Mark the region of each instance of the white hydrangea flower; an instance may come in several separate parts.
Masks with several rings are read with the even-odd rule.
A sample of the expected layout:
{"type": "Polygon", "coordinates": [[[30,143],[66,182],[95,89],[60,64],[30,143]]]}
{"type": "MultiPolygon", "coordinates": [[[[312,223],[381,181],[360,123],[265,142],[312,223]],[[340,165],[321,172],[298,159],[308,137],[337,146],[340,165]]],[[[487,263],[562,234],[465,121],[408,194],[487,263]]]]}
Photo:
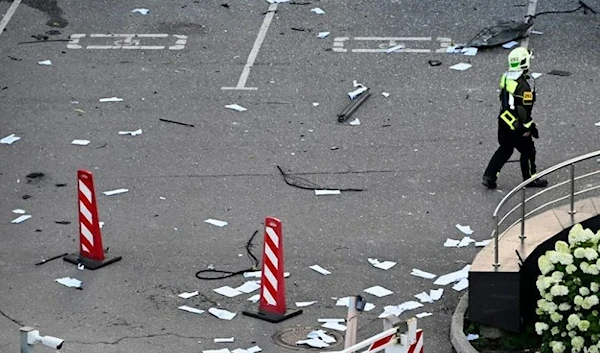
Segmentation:
{"type": "Polygon", "coordinates": [[[575,257],[576,258],[581,259],[585,257],[585,249],[580,247],[578,249],[577,247],[573,253],[573,254],[575,257]]]}
{"type": "Polygon", "coordinates": [[[583,232],[583,228],[581,224],[577,224],[573,226],[569,232],[568,239],[570,245],[572,246],[577,244],[579,239],[580,239],[579,234],[583,232]]]}
{"type": "Polygon", "coordinates": [[[544,296],[544,300],[545,298],[548,302],[552,302],[554,298],[551,293],[547,293],[544,296]]]}
{"type": "Polygon", "coordinates": [[[546,298],[547,303],[545,306],[546,312],[550,314],[558,309],[558,306],[551,300],[553,300],[553,296],[549,293],[544,296],[545,300],[546,298]]]}
{"type": "Polygon", "coordinates": [[[555,311],[556,312],[551,313],[550,318],[552,321],[552,322],[556,323],[560,322],[563,318],[563,315],[562,315],[555,311]]]}
{"type": "Polygon", "coordinates": [[[536,285],[540,293],[545,293],[545,290],[552,286],[554,282],[552,278],[551,277],[539,276],[537,282],[536,280],[536,285]]]}
{"type": "Polygon", "coordinates": [[[588,349],[588,353],[600,353],[600,349],[598,345],[593,345],[595,346],[590,346],[588,349]]]}
{"type": "Polygon", "coordinates": [[[569,253],[562,253],[561,251],[560,256],[560,264],[565,265],[569,265],[573,263],[573,255],[569,253]]]}
{"type": "Polygon", "coordinates": [[[587,331],[588,330],[590,326],[590,322],[586,320],[581,320],[578,325],[579,330],[583,332],[587,331]]]}
{"type": "Polygon", "coordinates": [[[592,307],[593,306],[598,305],[600,300],[599,299],[597,295],[594,294],[586,298],[588,299],[588,300],[592,307]]]}
{"type": "Polygon", "coordinates": [[[592,248],[586,248],[585,251],[585,258],[590,261],[595,260],[598,258],[598,253],[592,248]]]}
{"type": "Polygon", "coordinates": [[[564,253],[570,253],[569,245],[565,242],[563,241],[557,241],[555,244],[555,249],[557,252],[564,253]]]}
{"type": "Polygon", "coordinates": [[[555,326],[556,327],[552,327],[552,329],[550,331],[553,336],[555,336],[559,334],[560,333],[560,329],[559,328],[555,326]]]}
{"type": "Polygon", "coordinates": [[[580,268],[583,272],[584,273],[589,274],[589,268],[590,266],[588,262],[582,261],[580,264],[580,268]]]}
{"type": "Polygon", "coordinates": [[[552,348],[552,352],[555,353],[564,353],[565,349],[565,345],[561,342],[554,341],[550,342],[550,347],[552,348]],[[555,344],[552,344],[553,343],[555,344]]]}
{"type": "Polygon", "coordinates": [[[577,267],[575,265],[571,264],[566,266],[565,270],[567,273],[568,274],[573,274],[577,269],[577,267]]]}
{"type": "Polygon", "coordinates": [[[571,314],[567,319],[568,323],[572,326],[575,327],[579,324],[580,320],[580,318],[575,314],[571,314]]]}
{"type": "Polygon", "coordinates": [[[584,338],[580,336],[576,336],[572,338],[571,342],[573,350],[574,351],[578,352],[582,350],[584,346],[585,342],[584,338]]]}
{"type": "Polygon", "coordinates": [[[554,270],[554,266],[550,261],[547,256],[543,255],[538,258],[538,266],[543,276],[544,275],[545,275],[551,271],[554,270]]]}
{"type": "Polygon", "coordinates": [[[576,337],[576,332],[574,331],[569,331],[568,335],[571,339],[572,338],[576,337]]]}
{"type": "Polygon", "coordinates": [[[561,332],[561,337],[564,338],[567,336],[567,332],[563,332],[565,331],[561,332]]]}
{"type": "Polygon", "coordinates": [[[580,287],[579,289],[579,293],[583,296],[588,296],[590,294],[590,290],[588,288],[584,287],[580,287]]]}
{"type": "Polygon", "coordinates": [[[535,324],[535,328],[536,332],[538,335],[542,335],[544,331],[546,331],[549,327],[549,325],[545,323],[541,322],[536,322],[535,324]]]}
{"type": "Polygon", "coordinates": [[[551,278],[554,282],[555,283],[559,283],[564,277],[564,273],[559,271],[554,271],[551,276],[551,278]]]}
{"type": "Polygon", "coordinates": [[[551,287],[550,293],[554,296],[563,296],[568,294],[569,292],[568,287],[567,287],[563,285],[558,285],[558,284],[551,287]]]}
{"type": "Polygon", "coordinates": [[[561,303],[558,308],[559,308],[560,311],[567,311],[571,309],[571,305],[567,303],[561,303]]]}
{"type": "Polygon", "coordinates": [[[552,264],[556,264],[560,263],[560,258],[561,258],[560,254],[556,251],[552,250],[546,252],[546,255],[548,259],[552,264]]]}
{"type": "Polygon", "coordinates": [[[583,301],[583,297],[579,295],[576,295],[574,299],[574,304],[578,306],[581,306],[583,301]]]}
{"type": "Polygon", "coordinates": [[[597,265],[595,264],[588,266],[588,272],[593,275],[597,275],[600,274],[600,271],[597,265]]]}

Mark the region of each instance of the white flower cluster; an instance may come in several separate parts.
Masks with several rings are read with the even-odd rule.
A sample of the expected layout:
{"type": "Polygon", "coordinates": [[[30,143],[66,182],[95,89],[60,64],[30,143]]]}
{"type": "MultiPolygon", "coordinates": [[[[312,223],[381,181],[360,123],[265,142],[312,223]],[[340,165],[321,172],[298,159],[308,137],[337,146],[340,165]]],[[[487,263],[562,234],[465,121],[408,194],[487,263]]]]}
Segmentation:
{"type": "Polygon", "coordinates": [[[541,352],[564,353],[568,352],[579,353],[600,353],[600,333],[597,329],[600,325],[600,319],[598,310],[600,306],[600,257],[599,253],[600,231],[595,234],[590,229],[585,229],[578,223],[571,230],[568,236],[568,242],[561,241],[555,242],[555,249],[547,252],[538,258],[538,264],[541,274],[535,282],[541,297],[538,301],[536,312],[540,320],[535,325],[536,333],[541,336],[543,341],[541,352]]]}

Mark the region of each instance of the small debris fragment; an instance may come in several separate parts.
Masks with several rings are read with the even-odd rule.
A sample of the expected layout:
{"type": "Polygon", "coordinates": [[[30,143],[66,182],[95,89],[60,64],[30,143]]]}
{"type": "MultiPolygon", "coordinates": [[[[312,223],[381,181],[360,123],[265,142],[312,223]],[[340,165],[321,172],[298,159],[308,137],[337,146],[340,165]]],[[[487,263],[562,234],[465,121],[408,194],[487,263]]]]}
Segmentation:
{"type": "Polygon", "coordinates": [[[359,126],[360,124],[360,120],[357,118],[354,119],[354,120],[349,123],[352,126],[359,126]]]}
{"type": "Polygon", "coordinates": [[[456,228],[462,232],[467,235],[469,235],[473,234],[474,231],[467,225],[468,226],[463,226],[459,224],[456,224],[456,228]]]}
{"type": "Polygon", "coordinates": [[[15,224],[19,224],[27,220],[33,216],[30,215],[22,215],[17,218],[11,221],[11,223],[15,224]]]}
{"type": "Polygon", "coordinates": [[[371,294],[378,297],[382,297],[393,294],[393,292],[383,287],[379,286],[374,286],[364,290],[364,292],[371,294]]]}
{"type": "Polygon", "coordinates": [[[115,97],[112,97],[108,98],[103,98],[99,99],[99,102],[103,103],[108,102],[121,102],[124,100],[121,98],[115,97]]]}
{"type": "Polygon", "coordinates": [[[397,264],[398,263],[390,261],[386,261],[380,262],[378,259],[374,258],[368,258],[369,263],[371,263],[374,267],[385,270],[388,270],[397,264]]]}
{"type": "Polygon", "coordinates": [[[570,76],[571,74],[570,72],[561,70],[553,70],[547,73],[550,75],[561,76],[570,76]]]}
{"type": "Polygon", "coordinates": [[[59,221],[55,221],[56,224],[67,225],[72,223],[70,221],[66,221],[63,220],[59,221]]]}
{"type": "Polygon", "coordinates": [[[73,278],[67,277],[63,277],[65,278],[61,278],[54,280],[57,282],[63,285],[68,287],[81,289],[82,282],[80,280],[73,278]]]}
{"type": "Polygon", "coordinates": [[[252,303],[257,303],[260,299],[260,294],[255,294],[257,295],[254,295],[247,299],[249,301],[254,302],[252,303]]]}
{"type": "Polygon", "coordinates": [[[462,48],[460,52],[462,54],[466,56],[474,56],[477,54],[478,50],[478,48],[472,47],[465,47],[467,48],[462,48]]]}
{"type": "Polygon", "coordinates": [[[442,62],[438,60],[428,60],[429,65],[433,67],[442,65],[442,62]]]}
{"type": "Polygon", "coordinates": [[[2,144],[6,144],[10,145],[15,142],[21,139],[21,137],[17,137],[15,134],[11,134],[1,139],[0,142],[2,144]]]}
{"type": "Polygon", "coordinates": [[[397,316],[401,315],[403,312],[416,309],[416,308],[423,307],[423,304],[419,302],[415,301],[409,301],[395,306],[385,306],[384,308],[384,312],[377,317],[382,318],[384,318],[392,315],[397,316]]]}
{"type": "Polygon", "coordinates": [[[195,296],[199,294],[199,291],[194,291],[196,292],[184,292],[178,295],[178,297],[185,299],[187,299],[195,296]]]}
{"type": "Polygon", "coordinates": [[[464,278],[459,281],[459,282],[455,284],[452,288],[453,289],[457,291],[461,291],[467,288],[468,288],[468,286],[469,282],[467,278],[464,278]]]}
{"type": "Polygon", "coordinates": [[[319,32],[317,36],[317,37],[322,39],[327,37],[330,33],[331,32],[319,32]]]}
{"type": "Polygon", "coordinates": [[[143,134],[142,133],[142,129],[137,129],[139,130],[131,131],[118,131],[119,135],[129,135],[134,136],[143,134]]]}
{"type": "Polygon", "coordinates": [[[320,330],[316,330],[311,332],[306,336],[309,338],[317,338],[328,344],[335,343],[336,341],[335,337],[327,335],[326,331],[320,330]]]}
{"type": "Polygon", "coordinates": [[[444,244],[444,247],[458,247],[458,246],[460,243],[460,241],[458,240],[447,238],[444,244]]]}
{"type": "Polygon", "coordinates": [[[472,65],[467,63],[460,63],[449,67],[450,69],[460,71],[464,71],[472,67],[472,65]]]}
{"type": "Polygon", "coordinates": [[[143,15],[147,15],[150,11],[149,9],[143,8],[137,8],[131,11],[134,13],[139,13],[143,15]]]}
{"type": "Polygon", "coordinates": [[[310,266],[309,268],[323,275],[328,275],[332,273],[318,265],[312,265],[314,266],[310,266]]]}
{"type": "Polygon", "coordinates": [[[457,246],[458,247],[465,247],[472,243],[473,243],[477,242],[473,239],[467,236],[463,237],[457,246]]]}
{"type": "Polygon", "coordinates": [[[314,304],[318,301],[311,301],[309,302],[295,302],[295,305],[298,307],[306,307],[314,304]]]}
{"type": "Polygon", "coordinates": [[[318,7],[311,9],[310,11],[316,14],[321,15],[321,14],[325,14],[325,11],[318,7]]]}
{"type": "Polygon", "coordinates": [[[128,192],[130,190],[123,188],[119,189],[117,189],[103,192],[104,195],[107,196],[111,196],[119,194],[128,192]]]}
{"type": "Polygon", "coordinates": [[[316,107],[317,105],[318,107],[320,103],[316,102],[313,102],[312,105],[316,107]]]}
{"type": "Polygon", "coordinates": [[[508,42],[502,45],[502,47],[506,49],[510,49],[513,48],[519,44],[519,42],[515,41],[512,41],[508,42]]]}
{"type": "Polygon", "coordinates": [[[463,269],[444,275],[440,276],[434,283],[436,285],[446,285],[450,283],[457,282],[465,278],[468,278],[468,273],[471,267],[470,265],[466,265],[463,269]]]}
{"type": "Polygon", "coordinates": [[[405,45],[403,44],[398,44],[400,45],[396,45],[385,50],[387,51],[384,51],[388,54],[392,53],[405,48],[405,45]]]}
{"type": "Polygon", "coordinates": [[[427,279],[432,279],[436,277],[436,275],[431,273],[427,272],[414,268],[413,268],[410,274],[415,276],[420,277],[427,279]]]}
{"type": "Polygon", "coordinates": [[[530,33],[532,34],[543,35],[543,32],[541,31],[531,30],[530,33]]]}
{"type": "Polygon", "coordinates": [[[205,311],[185,305],[182,306],[179,306],[178,309],[192,313],[201,314],[205,311]]]}
{"type": "Polygon", "coordinates": [[[337,195],[341,194],[341,191],[339,190],[319,190],[315,189],[315,195],[319,196],[328,195],[337,195]]]}
{"type": "Polygon", "coordinates": [[[357,82],[357,80],[354,80],[353,82],[353,86],[358,89],[348,93],[348,95],[352,100],[363,93],[369,89],[366,86],[362,84],[357,82]]]}
{"type": "Polygon", "coordinates": [[[230,312],[226,310],[214,308],[215,307],[212,307],[208,309],[209,313],[220,319],[227,320],[231,320],[236,316],[236,312],[230,312]]]}
{"type": "Polygon", "coordinates": [[[227,225],[229,223],[225,221],[222,221],[214,219],[207,219],[203,222],[213,225],[214,225],[218,227],[223,227],[227,225]]]}
{"type": "Polygon", "coordinates": [[[432,316],[433,314],[429,312],[421,312],[423,313],[419,313],[415,315],[415,317],[420,318],[429,317],[427,316],[432,316]]]}
{"type": "Polygon", "coordinates": [[[230,343],[234,342],[235,337],[231,337],[227,338],[214,338],[214,343],[230,343]]]}
{"type": "Polygon", "coordinates": [[[78,270],[82,270],[81,271],[85,270],[85,266],[83,264],[79,263],[77,266],[78,270]]]}
{"type": "Polygon", "coordinates": [[[429,295],[428,293],[424,292],[423,292],[416,295],[415,296],[420,302],[425,303],[433,303],[434,301],[429,295]]]}
{"type": "Polygon", "coordinates": [[[429,296],[435,301],[439,300],[442,297],[444,290],[443,288],[438,288],[440,289],[430,290],[429,296]]]}
{"type": "Polygon", "coordinates": [[[246,111],[247,109],[237,104],[232,104],[228,105],[225,105],[225,108],[231,109],[240,112],[246,111]]]}
{"type": "MultiPolygon", "coordinates": [[[[478,241],[480,242],[475,242],[475,246],[478,247],[484,247],[491,243],[492,239],[487,239],[489,240],[478,241]]],[[[600,126],[600,124],[599,122],[597,126],[600,126]]]]}
{"type": "MultiPolygon", "coordinates": [[[[339,331],[346,331],[347,327],[346,326],[339,323],[338,322],[328,321],[329,322],[325,322],[322,326],[323,327],[339,331]]],[[[343,320],[342,321],[343,323],[343,320]]]]}
{"type": "Polygon", "coordinates": [[[159,121],[161,121],[176,124],[190,127],[194,127],[194,125],[171,120],[160,118],[159,117],[159,121]]]}
{"type": "Polygon", "coordinates": [[[468,341],[471,341],[479,339],[479,335],[477,334],[469,334],[466,336],[468,341]]]}
{"type": "Polygon", "coordinates": [[[25,210],[21,209],[16,209],[12,210],[13,213],[18,214],[25,214],[26,212],[25,210]]]}
{"type": "Polygon", "coordinates": [[[536,79],[540,77],[541,75],[542,77],[542,73],[531,73],[531,77],[534,79],[536,79]]]}
{"type": "Polygon", "coordinates": [[[76,139],[72,141],[71,144],[76,145],[82,146],[86,146],[91,142],[88,140],[76,139]]]}
{"type": "Polygon", "coordinates": [[[218,293],[227,297],[232,298],[237,296],[243,294],[242,292],[238,290],[228,286],[224,286],[212,290],[217,293],[218,293]]]}
{"type": "Polygon", "coordinates": [[[42,60],[44,61],[39,61],[38,64],[40,65],[47,66],[51,66],[52,64],[51,60],[42,60]]]}
{"type": "Polygon", "coordinates": [[[261,287],[258,281],[247,281],[242,285],[235,288],[237,291],[248,294],[257,290],[261,287]]]}
{"type": "Polygon", "coordinates": [[[298,340],[295,345],[300,345],[305,344],[315,348],[325,348],[330,346],[329,344],[325,342],[318,338],[311,338],[303,340],[298,340]]]}
{"type": "Polygon", "coordinates": [[[390,96],[390,93],[386,92],[382,92],[382,96],[386,97],[386,98],[390,96]]]}

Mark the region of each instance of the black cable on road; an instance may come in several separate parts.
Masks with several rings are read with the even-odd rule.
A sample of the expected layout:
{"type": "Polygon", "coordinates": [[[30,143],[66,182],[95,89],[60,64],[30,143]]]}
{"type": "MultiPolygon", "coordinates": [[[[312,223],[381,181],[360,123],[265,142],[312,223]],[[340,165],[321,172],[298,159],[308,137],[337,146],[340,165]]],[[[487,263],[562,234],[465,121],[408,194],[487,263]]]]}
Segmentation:
{"type": "Polygon", "coordinates": [[[238,271],[231,271],[215,269],[206,269],[198,271],[195,275],[198,279],[205,280],[218,280],[232,277],[238,275],[240,275],[246,272],[250,272],[258,270],[259,261],[252,253],[252,248],[253,246],[252,241],[259,231],[257,229],[247,242],[245,246],[246,251],[248,257],[252,263],[252,267],[238,271]],[[212,275],[206,275],[208,274],[214,274],[212,275]]]}

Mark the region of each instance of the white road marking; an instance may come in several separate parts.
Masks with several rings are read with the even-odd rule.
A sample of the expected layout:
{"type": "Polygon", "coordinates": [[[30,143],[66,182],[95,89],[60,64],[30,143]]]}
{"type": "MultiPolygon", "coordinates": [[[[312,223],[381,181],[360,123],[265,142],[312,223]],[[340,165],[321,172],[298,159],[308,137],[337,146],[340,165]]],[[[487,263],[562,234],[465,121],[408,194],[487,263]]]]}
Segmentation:
{"type": "MultiPolygon", "coordinates": [[[[175,44],[170,46],[146,45],[141,45],[144,39],[162,39],[169,38],[170,34],[90,34],[88,38],[113,39],[112,44],[106,45],[86,45],[84,49],[93,50],[120,49],[135,50],[161,50],[165,49],[174,50],[180,50],[184,49],[187,42],[187,36],[183,35],[172,35],[170,36],[176,39],[175,44]]],[[[66,47],[69,49],[82,49],[83,47],[80,43],[81,39],[86,37],[86,34],[70,34],[70,40],[66,47]]]]}
{"type": "Polygon", "coordinates": [[[253,47],[248,57],[247,62],[243,69],[240,77],[236,87],[222,87],[223,90],[257,90],[257,87],[245,87],[248,78],[252,67],[257,56],[261,46],[266,36],[268,29],[276,11],[278,3],[274,3],[269,6],[266,15],[258,34],[253,47]]]}
{"type": "MultiPolygon", "coordinates": [[[[527,16],[533,16],[535,13],[537,6],[537,4],[538,0],[530,0],[527,12],[527,16]]],[[[533,24],[526,32],[527,36],[522,40],[521,45],[523,47],[528,48],[529,42],[529,36],[533,27],[533,24]]],[[[527,17],[528,21],[531,17],[527,17]]]]}
{"type": "Polygon", "coordinates": [[[17,7],[18,7],[22,0],[14,0],[13,2],[0,22],[0,35],[2,34],[9,21],[16,11],[17,7]]]}

